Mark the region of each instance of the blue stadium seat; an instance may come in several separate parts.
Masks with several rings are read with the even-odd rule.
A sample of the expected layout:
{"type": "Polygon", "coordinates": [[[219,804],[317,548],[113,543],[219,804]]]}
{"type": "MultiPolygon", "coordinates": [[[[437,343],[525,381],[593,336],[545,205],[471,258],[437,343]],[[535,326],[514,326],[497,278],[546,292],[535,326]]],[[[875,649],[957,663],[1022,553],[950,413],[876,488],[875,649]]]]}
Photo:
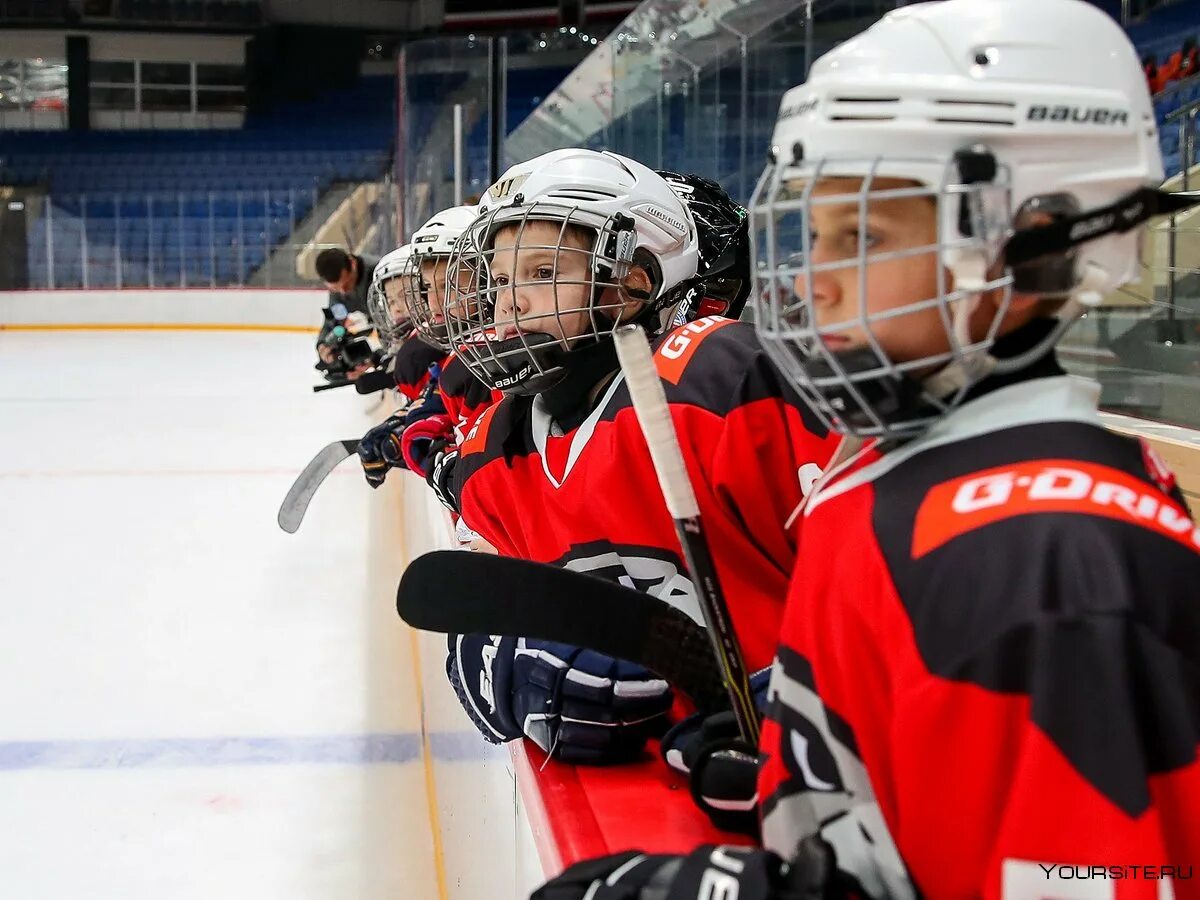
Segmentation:
{"type": "MultiPolygon", "coordinates": [[[[245,278],[313,207],[315,192],[338,182],[374,177],[384,170],[391,153],[394,77],[363,77],[352,87],[330,91],[307,103],[284,103],[264,115],[251,115],[239,130],[40,132],[0,132],[0,177],[18,184],[47,182],[53,206],[53,226],[38,218],[31,227],[27,262],[36,285],[47,285],[49,263],[45,249],[48,228],[54,240],[55,285],[65,286],[82,278],[78,246],[86,233],[89,250],[89,284],[103,287],[91,275],[112,278],[118,253],[122,261],[122,284],[168,284],[182,271],[226,284],[240,272],[245,278]],[[211,259],[210,246],[216,249],[218,260],[211,259]]],[[[429,77],[430,96],[438,96],[462,82],[462,76],[437,73],[429,77]]],[[[118,0],[151,11],[158,0],[118,0]]],[[[431,106],[426,120],[431,128],[438,111],[431,106]]],[[[191,0],[168,0],[176,6],[191,0]]]]}

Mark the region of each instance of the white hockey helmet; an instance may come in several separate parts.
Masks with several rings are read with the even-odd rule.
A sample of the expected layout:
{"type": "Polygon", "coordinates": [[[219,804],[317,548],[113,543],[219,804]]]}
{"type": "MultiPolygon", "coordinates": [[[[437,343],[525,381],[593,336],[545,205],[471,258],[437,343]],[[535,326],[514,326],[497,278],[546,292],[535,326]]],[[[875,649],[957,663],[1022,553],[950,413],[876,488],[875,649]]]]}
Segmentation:
{"type": "Polygon", "coordinates": [[[633,300],[639,305],[633,318],[656,331],[658,314],[673,298],[673,288],[696,276],[699,261],[696,222],[686,205],[663,177],[637,161],[613,153],[582,149],[555,150],[510,168],[481,198],[480,215],[463,237],[452,291],[459,290],[449,321],[456,351],[476,376],[493,387],[516,393],[539,393],[563,378],[571,361],[568,354],[611,334],[633,300]],[[506,260],[521,250],[547,251],[553,261],[554,311],[525,317],[514,308],[516,336],[495,335],[493,327],[499,293],[518,294],[526,283],[515,279],[501,286],[492,276],[497,231],[515,227],[514,245],[503,252],[506,260]],[[557,336],[537,329],[536,319],[561,321],[585,315],[588,325],[582,334],[568,335],[560,328],[557,336]],[[558,270],[568,254],[586,254],[586,276],[570,280],[558,270]],[[629,291],[622,282],[635,265],[647,271],[652,288],[644,294],[629,291]],[[551,240],[526,238],[531,223],[552,222],[557,233],[551,240]],[[587,249],[574,245],[567,235],[580,231],[590,236],[587,249]],[[559,299],[559,289],[573,284],[575,300],[559,299]]]}
{"type": "Polygon", "coordinates": [[[448,279],[446,275],[454,249],[464,231],[477,217],[477,207],[469,205],[448,208],[434,215],[415,232],[410,241],[411,253],[407,266],[407,274],[411,281],[411,318],[418,335],[429,344],[448,351],[450,347],[445,321],[448,279]]]}
{"type": "Polygon", "coordinates": [[[368,295],[368,312],[386,349],[391,350],[411,332],[409,287],[411,282],[408,265],[411,255],[411,245],[405,244],[384,255],[376,265],[368,295]],[[394,280],[397,284],[392,290],[392,296],[388,296],[387,285],[394,280]]]}
{"type": "Polygon", "coordinates": [[[1138,56],[1121,28],[1101,10],[1078,0],[946,0],[900,7],[815,62],[807,82],[786,92],[773,135],[770,158],[751,203],[758,329],[768,352],[832,428],[862,435],[914,433],[962,401],[968,388],[991,372],[1016,368],[1047,352],[1080,310],[1137,275],[1140,223],[1180,203],[1155,190],[1164,177],[1153,110],[1138,56]],[[938,259],[938,295],[878,314],[867,312],[871,265],[890,256],[871,252],[866,239],[868,206],[878,200],[925,195],[936,203],[937,243],[917,249],[938,259]],[[998,361],[989,354],[1013,292],[1064,299],[1054,335],[1018,359],[998,361]],[[893,361],[871,328],[888,317],[938,307],[950,348],[938,357],[893,361]],[[811,256],[811,212],[816,205],[858,204],[858,253],[847,258],[821,263],[811,256]],[[811,304],[814,274],[850,268],[858,274],[859,314],[854,320],[821,327],[811,304]],[[969,334],[968,319],[984,291],[1003,297],[984,336],[969,334]],[[866,333],[867,346],[837,354],[835,334],[854,328],[866,333]],[[813,187],[830,178],[860,179],[853,192],[817,196],[813,187]],[[872,190],[881,178],[917,184],[911,187],[872,190]]]}

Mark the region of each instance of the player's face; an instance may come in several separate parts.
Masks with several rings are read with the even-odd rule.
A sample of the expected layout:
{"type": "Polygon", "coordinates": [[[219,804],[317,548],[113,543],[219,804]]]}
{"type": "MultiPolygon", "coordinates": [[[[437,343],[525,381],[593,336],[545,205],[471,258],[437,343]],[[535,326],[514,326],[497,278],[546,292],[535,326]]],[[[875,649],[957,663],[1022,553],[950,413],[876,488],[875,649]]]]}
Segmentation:
{"type": "Polygon", "coordinates": [[[445,314],[464,323],[470,323],[481,315],[475,289],[477,282],[477,271],[473,261],[464,263],[461,258],[451,260],[452,271],[448,271],[447,276],[450,283],[449,295],[446,299],[446,307],[445,314]]]}
{"type": "MultiPolygon", "coordinates": [[[[868,345],[867,330],[895,362],[905,362],[938,355],[947,349],[948,335],[937,305],[885,318],[877,317],[882,313],[939,296],[936,205],[929,197],[870,198],[864,219],[857,201],[814,203],[811,208],[811,266],[847,261],[847,265],[813,272],[811,306],[819,329],[846,326],[820,336],[830,351],[845,351],[868,345]],[[859,253],[864,229],[867,261],[865,280],[860,280],[860,267],[853,264],[859,253]],[[912,251],[881,260],[874,256],[912,251]]],[[[813,198],[858,193],[863,184],[859,178],[829,178],[814,187],[813,198]]],[[[915,183],[896,179],[874,179],[872,191],[912,187],[915,183]]],[[[803,297],[808,289],[804,275],[795,278],[796,296],[803,297]]]]}
{"type": "Polygon", "coordinates": [[[389,314],[393,323],[398,324],[408,319],[410,315],[407,293],[405,289],[405,278],[397,277],[385,282],[383,288],[387,301],[389,314]]]}
{"type": "Polygon", "coordinates": [[[590,286],[590,249],[579,234],[554,222],[529,220],[522,226],[512,225],[501,228],[494,237],[490,272],[492,283],[496,287],[494,324],[498,338],[502,340],[524,333],[544,333],[563,340],[580,336],[591,329],[589,296],[590,286]]]}
{"type": "Polygon", "coordinates": [[[443,324],[445,320],[444,307],[444,301],[446,293],[448,258],[443,257],[435,259],[425,260],[421,262],[421,274],[422,286],[426,293],[430,311],[431,320],[430,324],[437,325],[443,324]]]}

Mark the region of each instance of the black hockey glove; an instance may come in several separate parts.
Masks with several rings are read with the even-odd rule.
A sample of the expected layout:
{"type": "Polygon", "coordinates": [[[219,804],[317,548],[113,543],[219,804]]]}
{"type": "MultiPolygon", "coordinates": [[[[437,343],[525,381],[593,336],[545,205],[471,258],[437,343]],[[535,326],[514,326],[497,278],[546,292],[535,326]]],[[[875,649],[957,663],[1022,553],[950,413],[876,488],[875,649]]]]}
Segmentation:
{"type": "Polygon", "coordinates": [[[458,458],[458,449],[439,442],[437,445],[430,447],[425,459],[426,481],[441,504],[455,514],[459,512],[453,489],[454,468],[458,458]]]}
{"type": "Polygon", "coordinates": [[[647,855],[632,851],[578,863],[531,894],[532,900],[712,900],[719,897],[740,900],[845,900],[859,895],[837,870],[833,849],[818,836],[804,840],[789,863],[769,851],[754,848],[706,845],[685,856],[647,855]]]}
{"type": "Polygon", "coordinates": [[[553,642],[474,634],[449,637],[447,674],[463,706],[486,739],[500,743],[526,736],[555,758],[571,764],[603,765],[630,762],[641,754],[647,739],[663,733],[674,696],[668,683],[640,666],[575,646],[553,642]]]}
{"type": "Polygon", "coordinates": [[[377,488],[384,483],[389,468],[397,467],[401,468],[405,467],[401,441],[405,426],[406,418],[401,411],[389,417],[383,422],[373,427],[360,439],[357,450],[366,480],[373,488],[377,488]]]}
{"type": "MultiPolygon", "coordinates": [[[[741,740],[732,711],[726,711],[712,715],[695,714],[679,722],[663,736],[660,747],[665,762],[673,769],[688,776],[693,799],[717,828],[754,837],[759,836],[759,816],[757,786],[760,759],[757,749],[741,740]]],[[[751,677],[750,684],[759,711],[765,708],[771,669],[762,669],[751,677]]]]}

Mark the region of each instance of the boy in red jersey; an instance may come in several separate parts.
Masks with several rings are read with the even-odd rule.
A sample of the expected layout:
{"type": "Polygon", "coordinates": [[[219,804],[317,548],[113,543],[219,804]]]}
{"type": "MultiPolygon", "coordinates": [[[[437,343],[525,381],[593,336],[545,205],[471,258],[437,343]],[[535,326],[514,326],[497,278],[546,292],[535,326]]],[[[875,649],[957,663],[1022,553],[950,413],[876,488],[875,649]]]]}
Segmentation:
{"type": "MultiPolygon", "coordinates": [[[[450,306],[449,326],[459,358],[480,377],[509,394],[479,417],[461,445],[434,468],[434,480],[469,525],[501,553],[597,574],[646,592],[702,621],[699,606],[616,357],[611,333],[621,322],[636,322],[655,336],[678,304],[703,310],[705,298],[743,297],[748,278],[744,213],[714,184],[685,184],[616,154],[563,149],[512,168],[481,200],[481,216],[464,234],[460,262],[473,289],[450,306]],[[729,212],[724,232],[711,216],[702,235],[681,191],[718,193],[729,212]]],[[[835,445],[796,396],[779,382],[748,324],[706,315],[659,338],[656,358],[716,556],[716,567],[732,597],[732,617],[751,668],[765,667],[772,657],[786,584],[794,564],[796,529],[789,519],[835,445]]],[[[451,651],[450,676],[484,733],[499,741],[526,735],[570,761],[613,762],[639,751],[647,732],[662,726],[669,699],[656,679],[568,651],[478,635],[461,637],[451,651]],[[571,710],[569,728],[558,718],[562,697],[589,706],[571,710]],[[522,687],[539,680],[552,686],[541,692],[522,687]]]]}
{"type": "Polygon", "coordinates": [[[421,475],[419,458],[434,437],[450,433],[452,424],[439,391],[440,372],[450,354],[446,335],[443,303],[446,293],[446,274],[451,253],[465,226],[475,219],[474,207],[454,207],[438,213],[415,232],[411,242],[385,256],[376,269],[369,304],[376,327],[394,346],[393,371],[398,389],[409,401],[409,405],[369,430],[359,442],[358,452],[367,482],[374,488],[382,485],[390,468],[411,468],[415,462],[421,475]]]}
{"type": "Polygon", "coordinates": [[[1200,805],[1200,538],[1169,472],[1144,444],[1106,432],[1097,418],[1095,385],[1065,376],[1052,346],[1079,313],[1137,275],[1139,230],[1149,217],[1195,204],[1157,191],[1162,172],[1149,97],[1129,39],[1102,11],[1075,0],[950,0],[900,9],[816,63],[808,82],[785,95],[772,144],[775,158],[752,205],[763,298],[756,320],[766,350],[832,428],[881,451],[826,480],[810,499],[769,691],[759,784],[765,851],[701,848],[689,857],[622,856],[578,866],[534,895],[543,898],[694,898],[714,883],[739,900],[841,896],[958,898],[1196,896],[1200,805]],[[794,282],[794,297],[775,293],[780,274],[794,282]]]}

